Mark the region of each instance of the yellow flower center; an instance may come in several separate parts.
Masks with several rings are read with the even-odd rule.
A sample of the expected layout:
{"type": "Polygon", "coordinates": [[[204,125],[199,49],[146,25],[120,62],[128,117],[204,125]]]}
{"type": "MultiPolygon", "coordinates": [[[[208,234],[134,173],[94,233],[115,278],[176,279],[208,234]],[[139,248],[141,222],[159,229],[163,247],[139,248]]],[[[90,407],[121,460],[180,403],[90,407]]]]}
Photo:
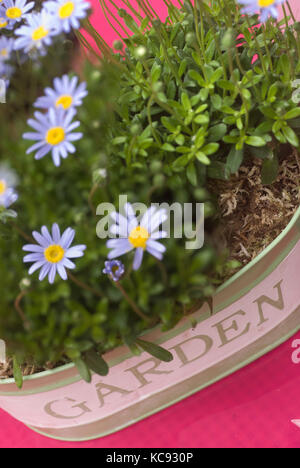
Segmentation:
{"type": "Polygon", "coordinates": [[[144,228],[139,226],[132,230],[128,238],[130,243],[136,248],[141,248],[145,249],[146,247],[147,240],[149,239],[150,235],[148,231],[144,228]]]}
{"type": "Polygon", "coordinates": [[[65,110],[71,107],[73,100],[72,96],[68,95],[64,95],[57,99],[56,103],[56,107],[58,107],[61,105],[65,110]]]}
{"type": "Polygon", "coordinates": [[[41,26],[35,30],[32,35],[32,38],[34,41],[38,41],[46,37],[49,33],[48,29],[47,31],[43,26],[41,26]]]}
{"type": "Polygon", "coordinates": [[[8,52],[7,49],[3,48],[5,49],[3,49],[0,51],[0,55],[3,57],[7,57],[8,56],[8,52]]]}
{"type": "Polygon", "coordinates": [[[63,141],[64,141],[65,137],[65,132],[63,128],[61,127],[53,127],[55,128],[51,128],[47,133],[46,138],[46,142],[51,145],[57,145],[63,141]]]}
{"type": "Polygon", "coordinates": [[[21,17],[22,15],[22,10],[19,8],[15,7],[11,7],[6,10],[6,16],[11,19],[17,19],[21,17]]]}
{"type": "Polygon", "coordinates": [[[61,261],[64,257],[65,253],[64,249],[59,245],[51,245],[44,251],[44,255],[47,261],[51,263],[57,263],[61,261]]]}
{"type": "Polygon", "coordinates": [[[267,7],[271,5],[276,1],[274,0],[258,0],[258,3],[259,7],[264,8],[262,7],[267,7]]]}
{"type": "Polygon", "coordinates": [[[69,18],[72,14],[75,8],[75,6],[73,2],[67,2],[61,7],[60,8],[58,14],[60,18],[60,19],[64,19],[69,18]]]}
{"type": "Polygon", "coordinates": [[[8,23],[4,18],[0,18],[0,28],[5,28],[8,24],[8,23]]]}
{"type": "Polygon", "coordinates": [[[3,195],[5,192],[7,188],[6,182],[4,180],[0,180],[0,195],[3,195]]]}

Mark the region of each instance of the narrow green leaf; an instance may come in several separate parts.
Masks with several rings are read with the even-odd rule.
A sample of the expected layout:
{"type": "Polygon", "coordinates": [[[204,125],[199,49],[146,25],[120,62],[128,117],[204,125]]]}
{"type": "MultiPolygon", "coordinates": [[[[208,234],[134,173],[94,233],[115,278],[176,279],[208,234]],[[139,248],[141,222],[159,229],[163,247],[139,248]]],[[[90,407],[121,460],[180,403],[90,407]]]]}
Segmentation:
{"type": "Polygon", "coordinates": [[[247,136],[245,143],[251,146],[255,146],[259,147],[261,146],[265,146],[266,144],[265,140],[262,137],[258,136],[247,136]]]}
{"type": "Polygon", "coordinates": [[[162,69],[163,68],[159,65],[156,65],[154,69],[152,70],[151,75],[152,83],[156,83],[159,79],[161,75],[162,69]]]}
{"type": "Polygon", "coordinates": [[[106,376],[109,372],[109,368],[107,364],[100,354],[95,351],[91,350],[86,353],[84,357],[84,360],[90,370],[101,376],[106,376]]]}
{"type": "Polygon", "coordinates": [[[21,369],[16,356],[14,354],[13,359],[13,369],[14,379],[16,384],[19,389],[21,389],[23,385],[23,377],[21,369]]]}
{"type": "Polygon", "coordinates": [[[222,106],[222,98],[217,94],[215,94],[211,96],[211,101],[213,105],[215,108],[215,109],[219,110],[222,106]]]}
{"type": "Polygon", "coordinates": [[[200,114],[195,117],[194,122],[201,125],[205,125],[205,124],[209,123],[209,119],[208,115],[200,114]]]}
{"type": "Polygon", "coordinates": [[[172,354],[170,352],[163,348],[153,343],[149,342],[139,339],[137,339],[136,343],[145,351],[147,352],[158,359],[165,362],[170,362],[174,359],[172,354]]]}
{"type": "Polygon", "coordinates": [[[222,139],[226,134],[227,130],[227,126],[225,124],[221,123],[210,128],[209,139],[209,141],[218,141],[222,139]]]}
{"type": "Polygon", "coordinates": [[[80,358],[74,360],[74,364],[75,364],[79,373],[83,380],[84,380],[88,383],[92,382],[91,381],[91,374],[89,369],[86,363],[80,358]]]}
{"type": "Polygon", "coordinates": [[[185,74],[187,67],[188,64],[186,59],[182,60],[180,65],[179,68],[178,73],[179,77],[182,77],[183,74],[185,74]]]}
{"type": "Polygon", "coordinates": [[[279,164],[278,161],[277,157],[274,156],[272,159],[265,159],[263,162],[262,170],[261,175],[262,183],[266,185],[269,185],[273,183],[276,179],[278,175],[279,164]]]}
{"type": "Polygon", "coordinates": [[[165,128],[171,132],[173,132],[172,133],[176,131],[177,127],[176,121],[174,119],[168,118],[164,116],[164,117],[161,118],[161,121],[165,128]]]}
{"type": "Polygon", "coordinates": [[[189,111],[191,109],[191,105],[188,95],[186,93],[182,93],[181,97],[181,101],[185,111],[189,111]]]}
{"type": "Polygon", "coordinates": [[[227,166],[232,174],[237,172],[242,164],[244,155],[244,151],[242,150],[238,150],[234,147],[233,147],[230,152],[227,158],[226,166],[227,166]]]}
{"type": "Polygon", "coordinates": [[[184,155],[178,158],[173,162],[172,166],[174,169],[183,167],[187,165],[189,161],[189,156],[185,154],[184,155]]]}
{"type": "Polygon", "coordinates": [[[166,143],[160,148],[164,151],[170,152],[174,152],[175,151],[175,147],[172,145],[168,143],[166,143]]]}
{"type": "Polygon", "coordinates": [[[217,84],[220,88],[230,91],[235,91],[235,86],[231,81],[225,80],[219,80],[217,84]]]}
{"type": "Polygon", "coordinates": [[[206,156],[206,154],[200,151],[196,153],[196,157],[199,162],[205,165],[210,165],[211,163],[210,159],[206,156]]]}
{"type": "Polygon", "coordinates": [[[204,80],[199,73],[194,70],[191,70],[189,73],[190,78],[195,81],[199,84],[199,86],[203,87],[205,86],[205,82],[204,80]]]}
{"type": "Polygon", "coordinates": [[[230,176],[230,172],[228,168],[227,168],[225,164],[219,161],[213,161],[211,165],[211,166],[208,167],[208,177],[215,179],[224,180],[228,180],[230,176]]]}
{"type": "Polygon", "coordinates": [[[214,71],[214,72],[210,78],[210,82],[213,83],[214,83],[219,80],[220,80],[220,79],[223,75],[224,72],[222,67],[221,67],[214,71]]]}
{"type": "Polygon", "coordinates": [[[285,114],[284,115],[285,120],[294,119],[295,119],[300,116],[300,107],[295,107],[295,108],[290,110],[285,114]]]}
{"type": "Polygon", "coordinates": [[[121,137],[117,137],[112,140],[112,144],[115,145],[117,145],[125,143],[127,141],[127,137],[125,136],[119,136],[121,137]]]}
{"type": "Polygon", "coordinates": [[[191,184],[195,186],[197,186],[197,174],[195,166],[193,162],[192,162],[188,165],[187,170],[187,177],[191,184]]]}
{"type": "Polygon", "coordinates": [[[282,130],[283,133],[289,143],[295,147],[298,147],[299,145],[299,140],[295,132],[289,127],[283,127],[282,130]]]}
{"type": "Polygon", "coordinates": [[[203,147],[201,151],[207,155],[211,155],[215,153],[219,148],[220,145],[217,143],[209,143],[203,147]]]}

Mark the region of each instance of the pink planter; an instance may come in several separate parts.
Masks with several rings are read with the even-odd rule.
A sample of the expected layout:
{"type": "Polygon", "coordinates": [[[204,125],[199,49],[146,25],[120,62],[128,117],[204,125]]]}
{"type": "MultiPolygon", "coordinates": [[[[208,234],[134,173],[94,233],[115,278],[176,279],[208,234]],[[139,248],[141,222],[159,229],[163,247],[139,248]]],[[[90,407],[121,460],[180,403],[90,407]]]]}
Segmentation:
{"type": "Polygon", "coordinates": [[[0,404],[3,409],[33,429],[47,436],[65,440],[87,440],[117,431],[205,387],[240,368],[269,351],[287,339],[300,329],[300,290],[297,286],[300,254],[300,208],[287,228],[266,250],[239,273],[219,289],[213,299],[214,312],[212,316],[207,306],[180,322],[175,329],[163,334],[157,329],[145,335],[144,339],[154,341],[171,350],[175,359],[170,363],[163,363],[144,353],[139,357],[131,355],[125,347],[119,348],[105,356],[111,367],[109,375],[104,378],[94,375],[91,385],[82,381],[73,364],[26,378],[23,389],[18,390],[12,380],[0,381],[0,404]],[[197,322],[193,329],[192,323],[197,322]]]}

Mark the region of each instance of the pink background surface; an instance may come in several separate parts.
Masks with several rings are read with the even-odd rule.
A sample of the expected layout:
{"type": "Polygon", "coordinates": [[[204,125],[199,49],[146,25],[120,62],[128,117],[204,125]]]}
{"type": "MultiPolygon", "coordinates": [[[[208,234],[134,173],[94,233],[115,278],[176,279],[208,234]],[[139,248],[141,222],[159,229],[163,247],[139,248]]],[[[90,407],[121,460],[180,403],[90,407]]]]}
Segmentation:
{"type": "MultiPolygon", "coordinates": [[[[89,448],[93,447],[102,448],[164,448],[229,447],[246,448],[251,447],[300,448],[300,430],[290,420],[300,419],[300,365],[292,362],[292,353],[296,350],[292,348],[293,340],[300,339],[300,333],[272,352],[231,376],[169,408],[113,435],[94,441],[78,443],[60,442],[36,434],[1,410],[0,411],[0,448],[60,448],[74,447],[89,448]]],[[[91,1],[97,10],[93,22],[110,43],[117,37],[106,24],[98,6],[98,0],[91,1]]],[[[163,0],[152,0],[152,5],[164,12],[163,0]]],[[[298,17],[300,17],[300,9],[299,0],[291,0],[298,17]]]]}

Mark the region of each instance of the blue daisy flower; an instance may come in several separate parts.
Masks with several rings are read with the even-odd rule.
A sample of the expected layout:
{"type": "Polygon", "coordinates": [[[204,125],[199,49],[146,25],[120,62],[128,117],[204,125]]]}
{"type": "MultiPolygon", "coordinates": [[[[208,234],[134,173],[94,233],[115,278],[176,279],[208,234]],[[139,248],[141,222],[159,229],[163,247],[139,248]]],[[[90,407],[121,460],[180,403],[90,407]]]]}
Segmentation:
{"type": "Polygon", "coordinates": [[[278,12],[277,7],[286,0],[238,0],[241,5],[246,5],[240,12],[247,14],[254,14],[260,12],[260,21],[264,22],[271,16],[276,19],[278,19],[278,12]]]}
{"type": "Polygon", "coordinates": [[[40,13],[29,14],[26,20],[27,24],[23,25],[15,31],[17,38],[15,41],[15,50],[22,50],[26,53],[30,52],[33,50],[44,56],[46,52],[45,47],[51,46],[52,40],[52,36],[57,35],[57,31],[56,31],[53,17],[44,11],[40,13]]]}
{"type": "Polygon", "coordinates": [[[35,111],[34,115],[35,119],[29,119],[28,124],[37,132],[30,132],[23,135],[24,140],[25,139],[38,141],[26,151],[28,154],[36,150],[35,159],[39,160],[51,151],[52,157],[55,166],[60,166],[60,158],[66,159],[69,153],[75,153],[76,149],[72,142],[81,139],[83,135],[82,133],[76,133],[72,132],[81,124],[77,121],[72,122],[76,112],[73,108],[65,112],[61,107],[56,109],[51,108],[48,113],[44,114],[35,111]]]}
{"type": "Polygon", "coordinates": [[[156,240],[167,237],[167,232],[157,230],[161,224],[165,222],[168,218],[165,209],[158,209],[153,206],[146,211],[139,223],[129,202],[125,206],[126,216],[115,212],[110,215],[115,222],[110,229],[111,234],[119,236],[119,238],[108,240],[106,246],[111,249],[108,255],[108,259],[113,259],[121,256],[135,249],[135,254],[133,264],[133,269],[138,270],[141,265],[145,251],[146,251],[161,261],[166,248],[156,240]]]}
{"type": "Polygon", "coordinates": [[[87,10],[90,9],[90,5],[87,1],[83,0],[57,0],[55,1],[48,1],[43,5],[45,9],[55,17],[59,31],[62,32],[69,33],[71,30],[71,28],[76,29],[80,28],[80,20],[87,16],[87,10]]]}
{"type": "Polygon", "coordinates": [[[5,166],[0,166],[0,206],[6,208],[12,205],[18,198],[18,196],[14,189],[16,185],[17,179],[15,173],[5,166]]]}
{"type": "Polygon", "coordinates": [[[4,36],[2,37],[0,37],[0,62],[9,60],[14,49],[14,39],[12,38],[8,38],[4,36]]]}
{"type": "Polygon", "coordinates": [[[122,262],[118,260],[110,260],[105,262],[105,268],[103,269],[103,273],[109,276],[116,282],[120,280],[120,278],[124,275],[125,269],[125,268],[122,262]]]}
{"type": "Polygon", "coordinates": [[[72,107],[82,106],[82,99],[87,96],[86,84],[87,83],[83,82],[78,85],[78,78],[79,77],[75,76],[71,78],[65,75],[61,78],[55,78],[53,84],[54,88],[47,87],[44,91],[45,95],[37,99],[33,107],[44,109],[48,109],[51,107],[61,107],[66,110],[72,107]]]}
{"type": "Polygon", "coordinates": [[[38,244],[28,244],[23,247],[23,250],[31,253],[25,256],[23,260],[24,262],[33,263],[29,270],[30,275],[40,269],[39,280],[43,281],[48,274],[49,283],[53,285],[57,272],[63,280],[67,280],[67,273],[66,269],[75,269],[75,264],[69,259],[82,257],[86,248],[86,245],[79,245],[71,247],[76,232],[70,228],[66,229],[61,236],[59,225],[53,223],[51,235],[45,225],[41,229],[41,234],[37,232],[31,233],[38,244]]]}
{"type": "Polygon", "coordinates": [[[9,208],[12,204],[16,202],[18,198],[18,194],[11,188],[5,188],[5,186],[1,180],[0,181],[0,206],[4,207],[5,208],[9,208]]]}
{"type": "Polygon", "coordinates": [[[13,188],[7,187],[5,180],[1,180],[1,177],[0,180],[0,207],[8,208],[9,207],[18,200],[18,195],[13,188]]]}
{"type": "Polygon", "coordinates": [[[34,6],[34,2],[27,3],[27,0],[3,0],[0,6],[0,17],[5,18],[9,25],[14,25],[15,23],[27,18],[27,15],[34,6]]]}
{"type": "Polygon", "coordinates": [[[11,30],[9,29],[13,29],[13,24],[9,23],[7,19],[3,14],[4,13],[2,9],[1,11],[1,5],[0,7],[0,31],[6,29],[11,30]]]}
{"type": "Polygon", "coordinates": [[[10,83],[10,79],[14,71],[14,68],[10,65],[6,64],[5,62],[0,60],[0,81],[1,79],[0,86],[0,103],[5,102],[5,95],[10,83]],[[3,82],[5,86],[3,90],[3,82]]]}

